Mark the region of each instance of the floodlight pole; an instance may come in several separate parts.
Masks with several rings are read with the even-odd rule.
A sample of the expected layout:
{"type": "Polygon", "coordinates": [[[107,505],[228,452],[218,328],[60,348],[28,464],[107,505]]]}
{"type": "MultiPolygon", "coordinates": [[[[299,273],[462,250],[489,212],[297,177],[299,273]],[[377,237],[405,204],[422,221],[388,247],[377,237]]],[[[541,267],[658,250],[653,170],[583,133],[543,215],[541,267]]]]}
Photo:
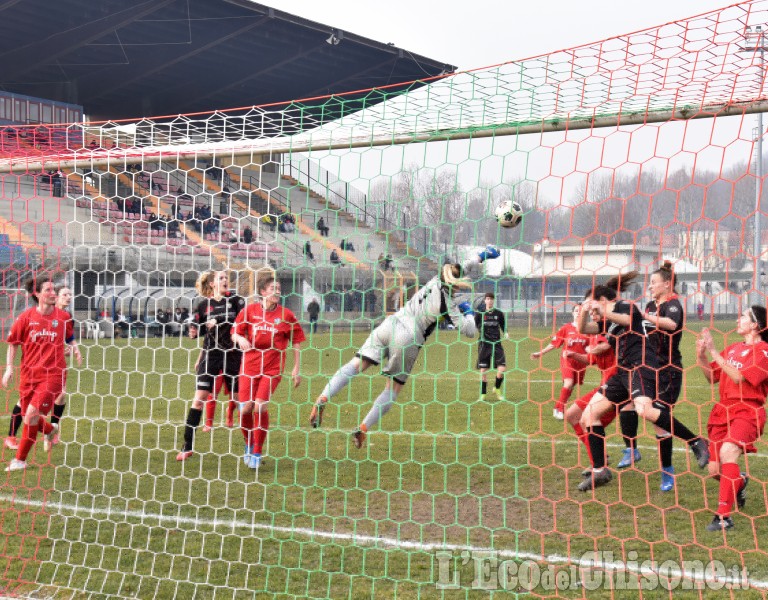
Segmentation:
{"type": "MultiPolygon", "coordinates": [[[[755,178],[755,210],[753,248],[754,266],[753,281],[752,304],[764,304],[761,300],[761,285],[762,261],[761,257],[762,251],[761,236],[761,194],[763,171],[763,112],[757,112],[757,128],[754,138],[756,145],[755,178]]],[[[753,29],[750,25],[746,28],[745,37],[745,46],[740,50],[759,54],[759,83],[758,98],[762,96],[765,73],[765,58],[764,54],[766,50],[765,30],[759,25],[753,29]]]]}

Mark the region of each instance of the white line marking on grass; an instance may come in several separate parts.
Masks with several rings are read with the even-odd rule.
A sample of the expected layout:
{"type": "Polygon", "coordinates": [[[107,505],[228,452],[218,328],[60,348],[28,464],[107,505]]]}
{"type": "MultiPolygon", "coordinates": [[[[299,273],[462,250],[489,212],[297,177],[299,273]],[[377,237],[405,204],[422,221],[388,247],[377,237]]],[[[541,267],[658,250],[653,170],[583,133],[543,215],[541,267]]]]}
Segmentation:
{"type": "MultiPolygon", "coordinates": [[[[137,519],[142,522],[155,521],[166,526],[183,525],[198,527],[226,528],[233,531],[238,529],[271,533],[298,535],[313,539],[349,542],[361,546],[378,546],[429,553],[441,550],[495,553],[500,558],[519,560],[531,560],[552,565],[575,565],[588,570],[631,573],[639,576],[658,575],[658,571],[642,566],[634,567],[619,561],[602,561],[597,564],[592,560],[557,554],[540,555],[536,553],[476,546],[403,540],[385,537],[303,528],[296,528],[234,520],[209,519],[164,515],[142,511],[127,511],[109,508],[91,508],[52,502],[48,503],[1,495],[0,500],[25,507],[58,511],[63,517],[65,513],[83,514],[92,517],[118,517],[122,519],[137,519]]],[[[713,584],[742,585],[743,581],[730,577],[719,578],[708,574],[703,576],[695,571],[673,567],[661,577],[671,579],[679,577],[690,581],[713,584]]],[[[747,578],[746,583],[753,588],[768,589],[768,580],[747,578]]],[[[642,565],[644,561],[638,558],[637,565],[642,565]]]]}

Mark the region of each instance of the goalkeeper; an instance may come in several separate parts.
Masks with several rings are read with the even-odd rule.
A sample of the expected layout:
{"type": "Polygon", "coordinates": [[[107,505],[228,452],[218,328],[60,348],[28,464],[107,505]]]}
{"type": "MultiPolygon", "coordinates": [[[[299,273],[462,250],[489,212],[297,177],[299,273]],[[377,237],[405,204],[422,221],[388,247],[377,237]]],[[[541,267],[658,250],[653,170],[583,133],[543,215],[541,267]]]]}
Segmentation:
{"type": "Polygon", "coordinates": [[[466,301],[460,302],[455,296],[457,292],[471,289],[472,285],[467,276],[474,276],[480,264],[486,260],[499,257],[499,250],[492,246],[488,247],[464,264],[447,264],[442,267],[441,272],[420,289],[398,312],[386,318],[370,335],[353,359],[339,369],[325,387],[313,406],[310,418],[310,425],[317,428],[321,425],[324,408],[329,400],[339,393],[355,375],[364,371],[372,365],[382,365],[382,373],[389,378],[383,390],[353,436],[353,442],[356,448],[363,448],[367,432],[389,411],[405,383],[422,347],[441,319],[449,321],[467,337],[474,337],[477,330],[471,304],[466,301]]]}

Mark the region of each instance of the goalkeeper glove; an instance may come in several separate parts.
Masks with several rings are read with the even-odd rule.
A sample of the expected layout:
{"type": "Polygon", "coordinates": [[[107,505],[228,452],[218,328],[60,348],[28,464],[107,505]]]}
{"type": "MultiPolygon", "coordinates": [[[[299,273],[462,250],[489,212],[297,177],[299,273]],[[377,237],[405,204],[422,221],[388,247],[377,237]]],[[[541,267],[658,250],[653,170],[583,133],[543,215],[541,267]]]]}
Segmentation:
{"type": "Polygon", "coordinates": [[[488,259],[494,259],[500,257],[500,251],[496,247],[491,245],[487,245],[485,249],[478,254],[479,259],[481,263],[488,259]]]}
{"type": "Polygon", "coordinates": [[[465,316],[470,316],[475,315],[471,305],[468,301],[464,301],[458,305],[459,311],[465,316]]]}

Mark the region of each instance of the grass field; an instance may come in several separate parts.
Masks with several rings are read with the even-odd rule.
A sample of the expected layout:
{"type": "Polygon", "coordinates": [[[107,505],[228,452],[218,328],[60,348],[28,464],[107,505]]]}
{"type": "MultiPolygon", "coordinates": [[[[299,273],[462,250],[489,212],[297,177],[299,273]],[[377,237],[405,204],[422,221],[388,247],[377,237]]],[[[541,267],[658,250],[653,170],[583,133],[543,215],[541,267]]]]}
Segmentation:
{"type": "MultiPolygon", "coordinates": [[[[1,495],[4,568],[3,583],[18,593],[35,590],[44,597],[233,598],[273,597],[426,598],[488,597],[488,591],[473,589],[474,563],[462,561],[462,549],[493,550],[516,563],[532,558],[561,572],[590,550],[614,551],[616,560],[718,560],[746,567],[755,587],[747,591],[705,591],[707,597],[763,597],[768,580],[765,443],[750,461],[750,500],[727,538],[704,531],[717,500],[716,483],[704,478],[681,444],[676,444],[677,490],[673,493],[660,493],[657,454],[650,434],[640,440],[644,460],[593,494],[576,491],[585,458],[573,434],[551,416],[553,395],[560,390],[557,353],[546,356],[543,370],[528,357],[540,344],[529,339],[505,342],[510,369],[505,385],[506,401],[479,401],[474,344],[456,341],[456,332],[441,331],[426,345],[410,382],[363,451],[351,446],[348,435],[366,413],[385,381],[373,369],[358,378],[327,410],[322,431],[306,427],[312,400],[342,362],[348,360],[366,336],[348,333],[314,335],[302,358],[303,386],[294,391],[285,380],[272,403],[267,457],[257,474],[243,465],[241,432],[221,427],[224,404],[220,404],[213,433],[197,432],[195,456],[183,464],[174,461],[195,381],[191,373],[198,347],[190,340],[126,340],[83,344],[87,364],[69,371],[70,400],[62,426],[62,442],[47,457],[38,446],[26,473],[3,474],[1,495]],[[442,589],[436,551],[448,549],[459,578],[459,589],[442,589]]],[[[705,428],[712,393],[697,369],[690,369],[676,415],[695,430],[705,428]]],[[[638,597],[639,591],[586,590],[575,586],[558,594],[563,597],[638,597]]],[[[609,453],[615,465],[623,445],[612,426],[609,453]]],[[[685,365],[693,365],[693,334],[685,335],[685,365]]],[[[526,592],[521,586],[493,594],[504,598],[526,592]]],[[[705,592],[674,592],[675,597],[699,597],[705,592]]],[[[668,597],[670,592],[658,589],[642,597],[668,597]]],[[[7,394],[7,413],[16,401],[16,392],[7,394]]],[[[529,335],[545,340],[550,331],[536,330],[529,335]]],[[[594,387],[599,377],[591,371],[586,385],[594,387]]],[[[540,588],[534,594],[555,595],[540,588]]]]}

